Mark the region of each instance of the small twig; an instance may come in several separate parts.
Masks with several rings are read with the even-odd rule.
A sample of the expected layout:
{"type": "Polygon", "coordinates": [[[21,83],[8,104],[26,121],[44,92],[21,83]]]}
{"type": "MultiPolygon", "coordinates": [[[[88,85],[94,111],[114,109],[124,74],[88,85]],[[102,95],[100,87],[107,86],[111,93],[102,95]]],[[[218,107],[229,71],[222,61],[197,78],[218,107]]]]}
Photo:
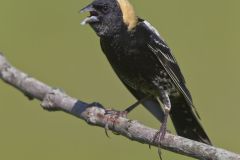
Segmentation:
{"type": "MultiPolygon", "coordinates": [[[[108,126],[108,128],[118,134],[126,137],[132,140],[137,141],[141,143],[148,144],[152,146],[160,146],[152,140],[157,130],[148,127],[134,120],[130,120],[126,118],[122,117],[113,118],[110,114],[105,114],[106,110],[102,107],[96,103],[89,104],[81,101],[69,96],[65,93],[60,90],[51,87],[41,82],[36,79],[31,77],[17,69],[12,66],[1,53],[0,55],[0,78],[7,83],[13,86],[17,89],[24,93],[27,97],[31,99],[35,98],[41,101],[41,106],[45,109],[51,111],[57,111],[57,110],[66,112],[79,118],[84,120],[91,125],[103,127],[108,126]],[[112,125],[114,120],[114,126],[112,125]]],[[[166,133],[165,137],[161,144],[161,148],[191,157],[193,157],[204,160],[240,160],[240,155],[228,151],[223,149],[218,148],[194,141],[178,136],[168,133],[166,133]]]]}

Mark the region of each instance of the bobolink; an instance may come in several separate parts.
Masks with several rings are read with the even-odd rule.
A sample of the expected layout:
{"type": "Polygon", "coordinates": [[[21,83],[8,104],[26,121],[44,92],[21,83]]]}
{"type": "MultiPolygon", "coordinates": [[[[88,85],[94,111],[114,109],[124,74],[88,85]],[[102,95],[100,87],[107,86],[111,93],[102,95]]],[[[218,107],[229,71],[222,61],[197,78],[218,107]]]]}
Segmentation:
{"type": "Polygon", "coordinates": [[[112,67],[122,82],[134,96],[139,100],[137,104],[130,106],[126,111],[130,111],[139,103],[142,103],[162,124],[159,131],[156,135],[156,138],[160,141],[163,139],[166,132],[167,120],[169,113],[175,128],[178,135],[194,140],[208,144],[211,144],[210,140],[201,125],[198,119],[198,115],[194,107],[190,93],[185,85],[185,81],[176,60],[172,54],[170,49],[158,32],[150,23],[136,16],[133,8],[128,0],[96,0],[81,10],[81,12],[90,12],[90,16],[86,18],[82,21],[82,24],[89,24],[100,38],[100,42],[102,50],[106,56],[112,67]]]}

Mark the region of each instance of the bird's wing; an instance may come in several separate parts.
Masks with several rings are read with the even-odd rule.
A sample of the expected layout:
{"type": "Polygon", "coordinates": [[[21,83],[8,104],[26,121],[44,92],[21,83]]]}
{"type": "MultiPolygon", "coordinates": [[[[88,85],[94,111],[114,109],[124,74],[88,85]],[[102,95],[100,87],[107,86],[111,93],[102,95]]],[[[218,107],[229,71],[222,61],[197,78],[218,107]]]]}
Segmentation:
{"type": "MultiPolygon", "coordinates": [[[[137,25],[145,32],[146,32],[145,35],[148,35],[148,43],[146,44],[149,49],[156,57],[164,68],[171,79],[175,85],[185,98],[187,102],[190,106],[194,107],[190,93],[185,85],[185,80],[183,76],[175,58],[172,54],[170,49],[164,40],[160,35],[156,29],[148,22],[145,20],[144,20],[137,25]]],[[[194,109],[197,115],[198,115],[195,109],[194,109]]]]}

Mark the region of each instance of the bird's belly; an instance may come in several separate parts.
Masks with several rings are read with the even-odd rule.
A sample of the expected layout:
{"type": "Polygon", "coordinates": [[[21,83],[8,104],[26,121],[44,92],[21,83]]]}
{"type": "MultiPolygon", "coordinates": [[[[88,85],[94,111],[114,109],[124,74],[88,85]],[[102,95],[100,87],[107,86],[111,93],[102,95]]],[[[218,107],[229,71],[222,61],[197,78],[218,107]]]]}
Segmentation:
{"type": "Polygon", "coordinates": [[[156,65],[159,63],[154,63],[152,59],[147,59],[151,57],[140,58],[142,57],[135,57],[131,55],[132,56],[127,56],[121,57],[117,60],[111,62],[115,62],[116,63],[112,64],[115,71],[121,79],[126,84],[130,87],[136,90],[140,90],[142,92],[146,94],[150,94],[156,96],[160,95],[159,94],[160,90],[165,90],[170,93],[172,94],[177,93],[175,86],[172,82],[170,78],[164,69],[161,65],[156,65]],[[152,61],[150,62],[147,61],[152,61]]]}
{"type": "Polygon", "coordinates": [[[133,74],[129,75],[130,74],[121,73],[119,76],[128,86],[136,90],[140,90],[142,92],[146,94],[150,94],[154,96],[159,96],[160,92],[164,90],[165,91],[171,95],[173,96],[177,95],[178,97],[179,93],[175,86],[171,81],[170,79],[167,79],[163,77],[157,76],[154,78],[151,76],[148,77],[148,75],[142,75],[141,73],[137,74],[133,74]]]}

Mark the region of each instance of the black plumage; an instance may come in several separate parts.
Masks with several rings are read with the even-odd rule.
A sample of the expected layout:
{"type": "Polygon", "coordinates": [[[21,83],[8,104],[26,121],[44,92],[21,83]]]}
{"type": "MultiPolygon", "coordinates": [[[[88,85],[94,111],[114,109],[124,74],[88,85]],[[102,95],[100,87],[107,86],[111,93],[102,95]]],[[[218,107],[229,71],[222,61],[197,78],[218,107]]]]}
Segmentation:
{"type": "Polygon", "coordinates": [[[184,137],[205,143],[211,144],[210,140],[201,125],[198,119],[198,116],[193,105],[190,93],[185,85],[185,81],[178,65],[168,46],[156,30],[146,21],[135,16],[134,10],[127,0],[95,0],[95,1],[83,9],[82,12],[86,11],[90,11],[90,16],[85,19],[82,24],[88,23],[95,31],[100,38],[100,42],[102,50],[106,56],[112,67],[120,79],[133,95],[158,119],[163,123],[160,130],[160,140],[164,137],[168,113],[169,113],[178,134],[184,137]],[[159,102],[160,99],[162,106],[162,108],[159,102]]]}

